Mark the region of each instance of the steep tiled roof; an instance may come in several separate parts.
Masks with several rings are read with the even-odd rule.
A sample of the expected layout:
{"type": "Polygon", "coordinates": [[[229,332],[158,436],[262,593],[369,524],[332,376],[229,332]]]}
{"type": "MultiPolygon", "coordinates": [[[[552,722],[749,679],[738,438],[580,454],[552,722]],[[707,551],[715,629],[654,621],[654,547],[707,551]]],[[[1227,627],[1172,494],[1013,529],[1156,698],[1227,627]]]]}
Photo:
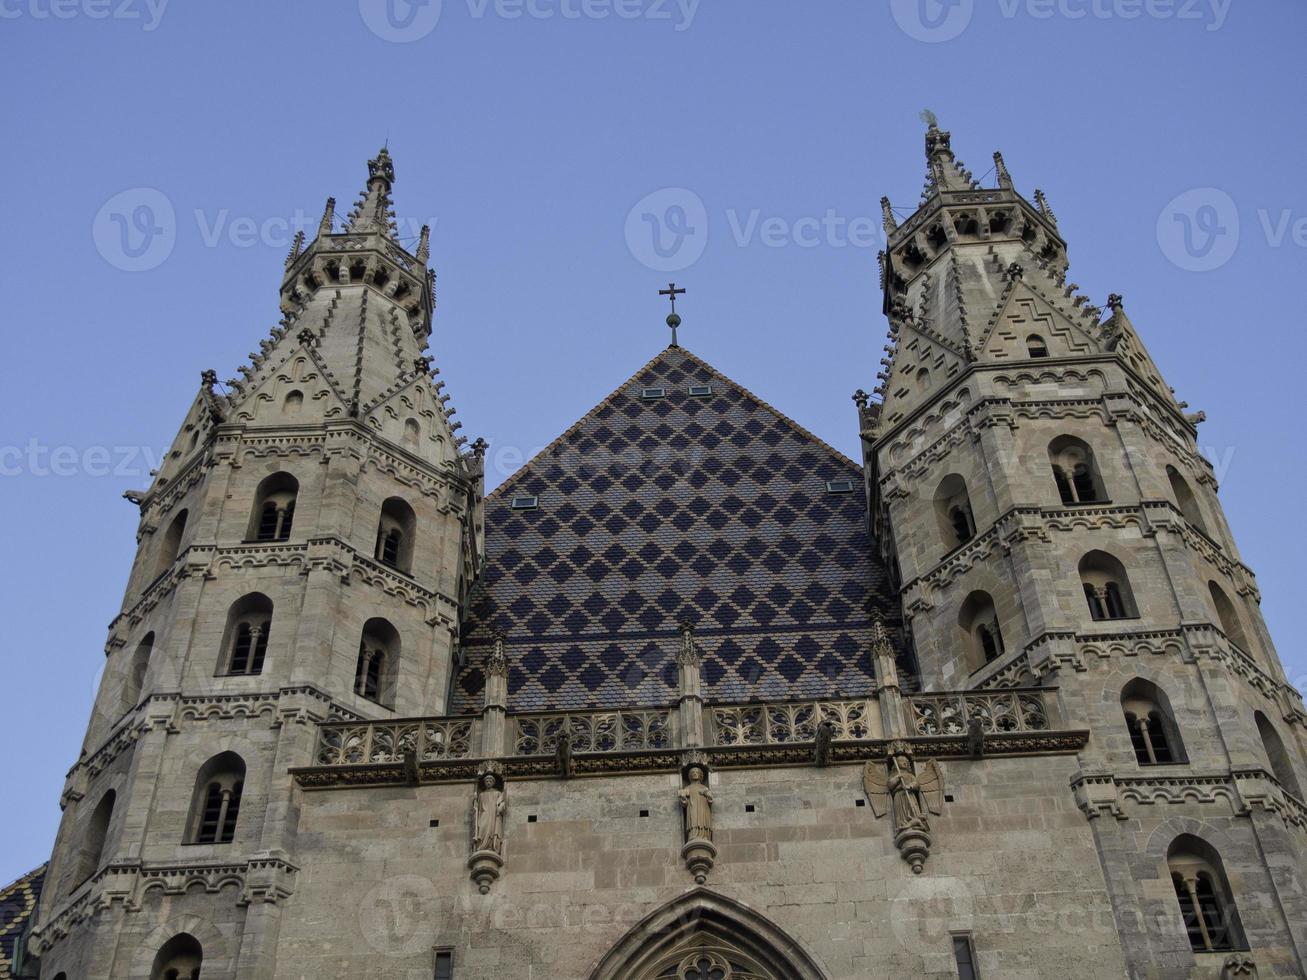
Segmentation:
{"type": "Polygon", "coordinates": [[[44,865],[0,890],[0,980],[9,980],[13,975],[15,950],[36,910],[46,870],[44,865]]]}
{"type": "Polygon", "coordinates": [[[454,711],[479,711],[484,680],[482,666],[498,630],[505,636],[511,710],[589,709],[670,704],[677,699],[675,652],[681,621],[693,622],[703,658],[704,693],[711,701],[860,695],[873,689],[868,641],[874,616],[883,617],[894,633],[896,603],[870,546],[859,466],[682,348],[667,348],[486,499],[487,567],[462,638],[467,661],[456,683],[454,711]],[[513,510],[512,497],[538,496],[538,510],[513,510]],[[829,493],[826,481],[853,480],[853,493],[829,493]],[[643,388],[665,388],[665,398],[643,398],[643,388]],[[708,396],[690,394],[691,386],[712,386],[708,396]]]}

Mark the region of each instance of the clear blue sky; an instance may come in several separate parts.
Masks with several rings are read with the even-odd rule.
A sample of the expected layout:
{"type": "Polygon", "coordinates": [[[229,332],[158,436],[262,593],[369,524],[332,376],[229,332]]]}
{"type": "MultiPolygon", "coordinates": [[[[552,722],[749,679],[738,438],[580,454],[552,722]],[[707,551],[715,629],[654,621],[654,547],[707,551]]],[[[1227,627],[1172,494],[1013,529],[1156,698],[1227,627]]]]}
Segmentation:
{"type": "Polygon", "coordinates": [[[113,447],[165,448],[208,366],[227,378],[275,321],[287,221],[315,221],[329,193],[346,209],[363,184],[365,162],[388,137],[398,172],[396,209],[415,226],[435,218],[431,259],[441,279],[434,350],[468,434],[490,439],[500,480],[515,458],[547,442],[667,342],[658,288],[672,278],[687,286],[681,342],[840,448],[857,451],[851,391],[872,386],[884,337],[874,250],[824,226],[877,217],[881,193],[911,209],[923,184],[921,108],[936,110],[960,157],[980,176],[1001,148],[1020,190],[1046,189],[1070,246],[1073,278],[1099,304],[1117,290],[1172,386],[1210,417],[1200,435],[1223,478],[1223,500],[1291,675],[1302,687],[1307,657],[1295,634],[1304,479],[1300,405],[1304,351],[1302,297],[1307,209],[1302,114],[1307,7],[1296,0],[937,0],[701,0],[449,0],[417,9],[386,1],[0,0],[4,218],[0,255],[5,340],[0,491],[5,530],[4,807],[0,809],[0,879],[10,880],[48,855],[64,773],[75,758],[134,547],[135,513],[121,491],[146,485],[145,466],[113,447]],[[640,230],[638,201],[668,187],[693,193],[654,199],[660,214],[687,200],[693,264],[667,273],[640,230]],[[110,215],[139,217],[140,187],[158,192],[176,216],[152,250],[132,260],[110,215]],[[1181,207],[1196,224],[1187,252],[1170,209],[1181,207]],[[28,447],[69,447],[56,468],[28,447]]]}

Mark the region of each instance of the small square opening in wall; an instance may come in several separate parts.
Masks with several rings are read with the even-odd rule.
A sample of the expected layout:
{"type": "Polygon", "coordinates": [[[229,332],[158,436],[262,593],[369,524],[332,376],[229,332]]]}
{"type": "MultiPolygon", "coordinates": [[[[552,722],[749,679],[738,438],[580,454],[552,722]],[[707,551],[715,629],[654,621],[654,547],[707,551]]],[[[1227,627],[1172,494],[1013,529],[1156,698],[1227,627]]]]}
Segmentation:
{"type": "Polygon", "coordinates": [[[944,801],[948,803],[954,803],[954,796],[951,794],[945,794],[944,801]]]}
{"type": "Polygon", "coordinates": [[[826,482],[826,488],[828,493],[835,494],[845,494],[854,492],[856,486],[854,481],[845,479],[846,480],[835,480],[826,482]]]}
{"type": "Polygon", "coordinates": [[[641,809],[639,812],[639,818],[648,818],[650,811],[647,809],[641,809]]]}
{"type": "Polygon", "coordinates": [[[698,398],[710,398],[713,394],[713,389],[711,384],[704,384],[702,385],[689,385],[689,392],[690,396],[698,398]]]}
{"type": "Polygon", "coordinates": [[[863,798],[859,798],[855,800],[855,807],[865,807],[866,802],[863,798]]]}
{"type": "Polygon", "coordinates": [[[539,500],[538,496],[530,495],[524,495],[520,496],[515,496],[511,498],[510,506],[512,510],[534,510],[539,508],[539,500]]]}
{"type": "Polygon", "coordinates": [[[665,387],[646,387],[641,389],[641,399],[646,401],[664,399],[667,395],[667,391],[665,387]]]}
{"type": "Polygon", "coordinates": [[[539,820],[536,814],[529,814],[527,817],[527,823],[535,823],[539,820]]]}
{"type": "Polygon", "coordinates": [[[755,804],[747,803],[744,808],[746,813],[752,813],[756,812],[755,804]]]}
{"type": "Polygon", "coordinates": [[[439,818],[429,820],[429,828],[438,828],[440,824],[439,818]]]}

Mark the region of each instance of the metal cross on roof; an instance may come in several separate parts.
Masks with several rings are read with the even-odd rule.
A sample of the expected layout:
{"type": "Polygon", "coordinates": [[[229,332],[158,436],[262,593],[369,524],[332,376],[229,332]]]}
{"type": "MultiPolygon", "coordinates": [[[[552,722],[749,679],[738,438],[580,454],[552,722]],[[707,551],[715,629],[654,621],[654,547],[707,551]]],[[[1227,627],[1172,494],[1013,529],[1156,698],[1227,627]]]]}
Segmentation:
{"type": "Polygon", "coordinates": [[[671,304],[671,312],[666,321],[672,332],[671,347],[677,347],[677,329],[681,323],[681,319],[675,310],[676,297],[686,293],[686,289],[677,287],[672,281],[667,289],[659,291],[659,295],[669,297],[671,304]]]}

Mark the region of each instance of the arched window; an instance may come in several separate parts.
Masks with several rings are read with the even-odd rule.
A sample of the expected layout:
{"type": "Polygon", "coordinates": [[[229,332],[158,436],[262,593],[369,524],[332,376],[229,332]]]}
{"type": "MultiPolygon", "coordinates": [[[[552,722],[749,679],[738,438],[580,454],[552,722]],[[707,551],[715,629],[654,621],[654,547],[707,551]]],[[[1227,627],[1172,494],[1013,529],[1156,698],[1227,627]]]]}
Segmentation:
{"type": "Polygon", "coordinates": [[[1166,694],[1156,684],[1136,677],[1124,686],[1121,696],[1121,704],[1137,763],[1141,765],[1161,765],[1185,762],[1186,758],[1181,738],[1166,694]]]}
{"type": "Polygon", "coordinates": [[[261,593],[251,593],[236,601],[229,610],[226,629],[224,634],[222,666],[219,673],[231,675],[260,675],[265,661],[273,612],[273,604],[269,598],[261,593]]]}
{"type": "Polygon", "coordinates": [[[1176,502],[1184,518],[1193,526],[1206,533],[1206,528],[1196,498],[1188,484],[1175,468],[1168,465],[1166,469],[1169,482],[1176,502]]]}
{"type": "Polygon", "coordinates": [[[195,844],[229,844],[234,838],[240,808],[246,769],[243,759],[234,752],[224,752],[207,761],[198,773],[192,806],[188,841],[195,844]]]}
{"type": "Polygon", "coordinates": [[[399,635],[392,625],[384,619],[374,618],[365,624],[357,658],[354,688],[356,694],[384,706],[392,706],[394,697],[394,681],[400,649],[399,635]]]}
{"type": "Polygon", "coordinates": [[[109,789],[103,796],[93,812],[82,834],[79,847],[77,871],[74,881],[74,886],[79,885],[91,877],[99,870],[103,860],[105,847],[116,800],[116,793],[109,789]]]}
{"type": "Polygon", "coordinates": [[[172,938],[161,947],[154,960],[149,980],[199,980],[203,957],[201,945],[191,934],[182,933],[172,938]]]}
{"type": "Polygon", "coordinates": [[[931,374],[928,368],[923,366],[916,372],[916,381],[917,387],[921,390],[928,390],[932,385],[932,381],[931,374]]]}
{"type": "Polygon", "coordinates": [[[127,665],[122,684],[122,711],[129,711],[138,704],[143,690],[155,637],[154,632],[149,632],[139,643],[127,665]]]}
{"type": "Polygon", "coordinates": [[[976,528],[966,483],[960,475],[952,474],[943,479],[935,492],[934,505],[941,536],[947,548],[951,550],[969,542],[975,535],[976,528]]]}
{"type": "Polygon", "coordinates": [[[421,425],[416,419],[410,418],[404,422],[404,440],[406,444],[415,446],[419,443],[421,434],[421,425]]]}
{"type": "Polygon", "coordinates": [[[1213,952],[1247,948],[1219,855],[1206,842],[1190,835],[1181,835],[1172,844],[1168,852],[1167,861],[1182,919],[1192,950],[1196,952],[1213,952]]]}
{"type": "Polygon", "coordinates": [[[1080,561],[1079,572],[1087,605],[1093,621],[1116,620],[1134,618],[1137,614],[1125,569],[1121,562],[1107,552],[1093,551],[1085,555],[1080,561]]]}
{"type": "Polygon", "coordinates": [[[1031,334],[1026,339],[1026,343],[1028,354],[1030,358],[1047,358],[1049,354],[1048,348],[1043,337],[1037,334],[1031,334]]]}
{"type": "Polygon", "coordinates": [[[1105,502],[1106,496],[1092,449],[1083,440],[1070,436],[1061,436],[1051,442],[1048,449],[1051,467],[1061,500],[1065,504],[1105,502]]]}
{"type": "Polygon", "coordinates": [[[283,407],[284,414],[288,416],[297,416],[300,412],[302,408],[304,399],[303,393],[298,390],[293,390],[286,395],[284,400],[283,407]]]}
{"type": "Polygon", "coordinates": [[[966,598],[959,611],[958,624],[964,635],[971,666],[974,670],[1002,656],[1005,652],[1004,642],[994,601],[988,592],[974,591],[966,598]]]}
{"type": "Polygon", "coordinates": [[[188,517],[188,510],[183,509],[172,520],[161,542],[156,561],[153,578],[157,578],[166,572],[172,565],[179,555],[188,517]]]}
{"type": "Polygon", "coordinates": [[[416,516],[411,506],[401,498],[391,497],[383,503],[379,524],[376,547],[376,558],[384,564],[407,573],[411,571],[416,522],[416,516]]]}
{"type": "Polygon", "coordinates": [[[298,491],[298,481],[290,473],[278,472],[267,477],[260,484],[256,492],[255,503],[247,536],[247,540],[262,541],[287,541],[291,534],[298,491]]]}
{"type": "Polygon", "coordinates": [[[1243,630],[1240,618],[1235,607],[1223,589],[1214,582],[1209,582],[1209,591],[1222,631],[1230,641],[1246,653],[1250,653],[1250,647],[1243,630]]]}
{"type": "Polygon", "coordinates": [[[1262,712],[1258,711],[1253,715],[1274,776],[1284,789],[1301,800],[1302,794],[1292,761],[1278,733],[1269,719],[1262,712]]]}

